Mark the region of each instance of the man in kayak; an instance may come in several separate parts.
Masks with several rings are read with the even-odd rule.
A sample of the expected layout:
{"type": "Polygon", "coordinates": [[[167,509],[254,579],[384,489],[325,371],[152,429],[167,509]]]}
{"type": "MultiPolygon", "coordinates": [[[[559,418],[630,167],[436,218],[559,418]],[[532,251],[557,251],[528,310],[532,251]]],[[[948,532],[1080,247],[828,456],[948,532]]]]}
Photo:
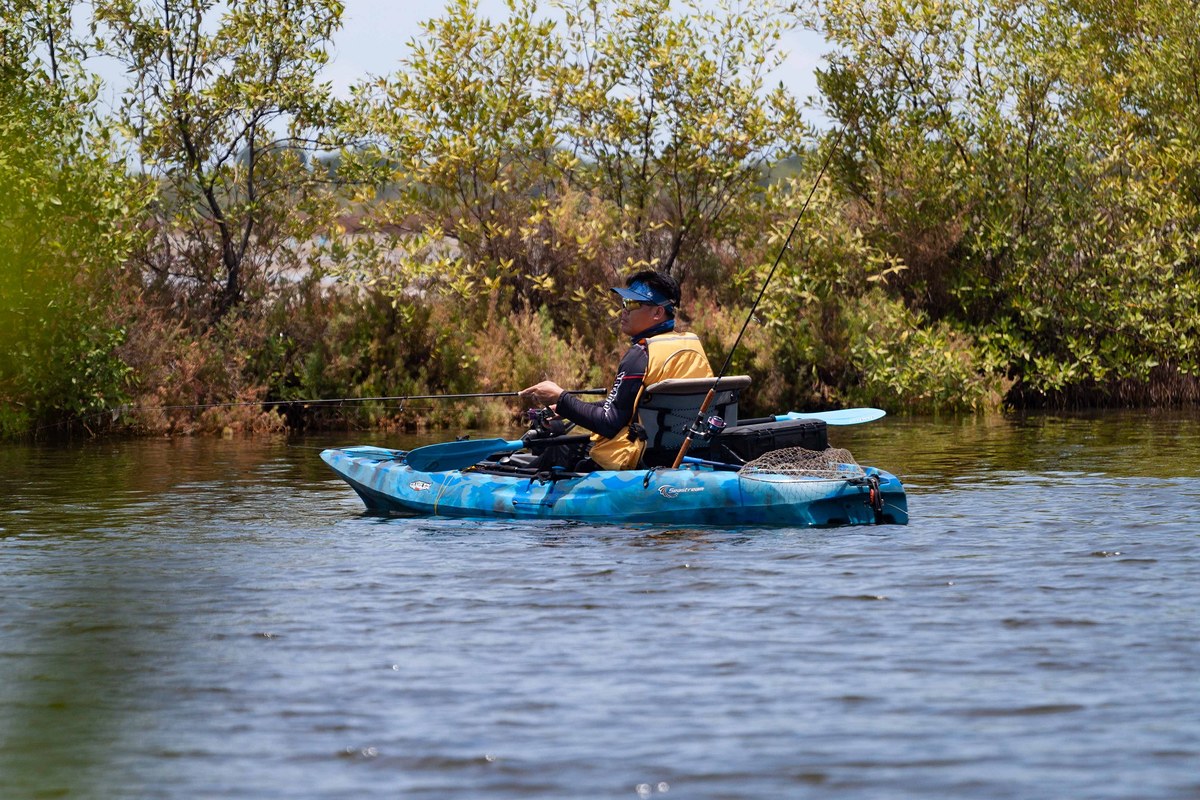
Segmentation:
{"type": "Polygon", "coordinates": [[[646,443],[630,431],[644,387],[666,379],[713,377],[713,373],[698,337],[694,334],[675,332],[675,317],[680,298],[679,283],[668,275],[653,271],[642,271],[627,279],[626,286],[611,288],[622,304],[620,331],[631,339],[631,346],[621,359],[609,392],[602,402],[587,402],[567,393],[553,381],[544,381],[521,391],[520,395],[544,405],[554,405],[559,415],[593,432],[589,458],[576,469],[636,469],[646,443]]]}

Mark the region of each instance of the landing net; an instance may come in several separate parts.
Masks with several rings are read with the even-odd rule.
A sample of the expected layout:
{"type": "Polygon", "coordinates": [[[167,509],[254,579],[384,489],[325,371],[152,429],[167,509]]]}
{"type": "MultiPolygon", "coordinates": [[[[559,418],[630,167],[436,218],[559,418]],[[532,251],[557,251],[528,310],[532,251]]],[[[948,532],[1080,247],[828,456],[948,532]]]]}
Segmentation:
{"type": "Polygon", "coordinates": [[[817,451],[800,448],[785,448],[769,452],[749,462],[740,468],[738,476],[750,479],[776,482],[794,480],[830,480],[843,481],[866,477],[866,473],[848,450],[835,448],[817,451]]]}

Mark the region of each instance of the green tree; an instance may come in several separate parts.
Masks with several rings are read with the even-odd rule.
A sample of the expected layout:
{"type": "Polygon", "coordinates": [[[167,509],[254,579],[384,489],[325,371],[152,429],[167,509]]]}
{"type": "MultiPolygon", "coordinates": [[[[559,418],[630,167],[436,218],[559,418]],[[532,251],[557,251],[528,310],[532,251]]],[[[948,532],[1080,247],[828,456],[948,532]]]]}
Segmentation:
{"type": "Polygon", "coordinates": [[[747,220],[743,211],[760,204],[764,169],[772,162],[798,153],[805,130],[796,102],[781,84],[768,91],[765,78],[783,62],[779,40],[790,24],[781,3],[769,2],[711,10],[706,4],[687,1],[673,8],[670,0],[626,0],[619,2],[563,2],[565,61],[558,71],[554,92],[559,101],[560,140],[575,158],[568,163],[567,179],[620,211],[620,237],[631,244],[631,266],[652,265],[684,275],[695,269],[699,277],[712,278],[701,269],[711,264],[714,250],[747,220]]]}
{"type": "Polygon", "coordinates": [[[121,282],[121,267],[138,235],[129,221],[145,198],[113,157],[113,143],[96,112],[96,86],[81,67],[82,46],[71,35],[70,3],[45,3],[22,0],[2,0],[0,16],[0,404],[0,434],[15,434],[67,419],[83,419],[120,401],[125,391],[128,369],[116,351],[123,338],[122,322],[108,316],[113,287],[121,282]]]}
{"type": "Polygon", "coordinates": [[[1195,386],[1197,216],[1197,19],[1191,2],[981,2],[973,0],[910,3],[834,0],[817,4],[815,19],[836,47],[821,83],[829,115],[847,128],[846,149],[838,164],[839,185],[855,202],[849,212],[870,242],[908,268],[892,285],[907,305],[972,337],[979,369],[1014,379],[1013,401],[1114,401],[1154,386],[1195,386]]]}
{"type": "Polygon", "coordinates": [[[1034,341],[1040,360],[1033,364],[1043,382],[1032,388],[1055,394],[1089,393],[1109,402],[1168,402],[1196,396],[1200,337],[1200,126],[1200,48],[1200,21],[1193,4],[1179,0],[1159,0],[1144,3],[1120,2],[1106,6],[1074,2],[1047,4],[1035,40],[1051,55],[1061,77],[1058,87],[1064,119],[1059,148],[1070,155],[1070,180],[1056,197],[1059,223],[1050,229],[1031,285],[1043,307],[1051,307],[1048,324],[1034,341]],[[1064,283],[1069,281],[1069,299],[1058,303],[1064,283]]]}
{"type": "Polygon", "coordinates": [[[342,3],[337,0],[242,0],[222,4],[213,0],[99,0],[95,5],[96,28],[104,36],[106,51],[124,65],[133,82],[121,105],[126,134],[136,146],[144,171],[160,183],[152,220],[157,239],[144,255],[144,264],[162,284],[195,286],[213,318],[219,318],[244,301],[249,290],[261,292],[271,276],[288,267],[303,266],[308,251],[296,243],[305,242],[327,221],[330,208],[321,185],[327,171],[309,169],[308,154],[331,144],[321,139],[331,106],[330,86],[318,80],[333,33],[340,27],[342,3]]]}
{"type": "Polygon", "coordinates": [[[501,296],[513,309],[550,307],[560,331],[575,325],[594,332],[606,319],[601,291],[631,268],[651,263],[684,277],[712,278],[722,241],[762,194],[763,165],[796,149],[803,129],[795,104],[784,90],[763,91],[764,78],[779,61],[778,41],[786,25],[780,5],[710,13],[693,4],[676,13],[665,0],[619,0],[557,4],[559,21],[539,20],[533,0],[512,0],[509,17],[497,23],[480,18],[473,0],[453,0],[444,16],[430,21],[396,75],[361,86],[357,105],[368,109],[363,125],[374,132],[377,149],[366,153],[371,165],[390,168],[388,188],[400,197],[372,214],[403,232],[395,272],[374,264],[364,278],[388,280],[397,297],[445,286],[463,298],[501,296]]]}
{"type": "MultiPolygon", "coordinates": [[[[370,145],[343,167],[356,178],[366,170],[365,184],[384,185],[383,202],[370,205],[366,222],[372,231],[393,230],[402,235],[388,239],[387,246],[398,249],[400,270],[388,280],[394,293],[429,285],[446,287],[464,299],[493,294],[506,286],[525,286],[529,257],[517,263],[527,238],[520,229],[523,222],[543,209],[554,178],[549,168],[555,144],[550,104],[539,91],[557,54],[551,24],[533,19],[534,4],[528,2],[501,23],[479,17],[474,0],[450,0],[444,16],[422,23],[423,36],[409,43],[409,53],[397,73],[356,87],[351,135],[364,132],[370,145]]],[[[360,198],[367,203],[374,199],[368,192],[360,198]]]]}

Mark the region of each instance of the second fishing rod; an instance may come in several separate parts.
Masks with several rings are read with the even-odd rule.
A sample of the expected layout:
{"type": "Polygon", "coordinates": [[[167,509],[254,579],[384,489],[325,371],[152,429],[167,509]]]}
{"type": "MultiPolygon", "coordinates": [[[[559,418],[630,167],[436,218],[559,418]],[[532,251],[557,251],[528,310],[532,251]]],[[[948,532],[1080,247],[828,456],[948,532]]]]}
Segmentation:
{"type": "Polygon", "coordinates": [[[687,455],[694,439],[710,435],[711,431],[705,419],[722,380],[726,375],[731,365],[734,354],[743,338],[787,250],[838,147],[845,129],[839,130],[802,207],[796,217],[780,250],[750,309],[735,341],[729,351],[712,387],[708,391],[697,414],[696,420],[690,428],[672,464],[672,468],[678,469],[687,455]]]}

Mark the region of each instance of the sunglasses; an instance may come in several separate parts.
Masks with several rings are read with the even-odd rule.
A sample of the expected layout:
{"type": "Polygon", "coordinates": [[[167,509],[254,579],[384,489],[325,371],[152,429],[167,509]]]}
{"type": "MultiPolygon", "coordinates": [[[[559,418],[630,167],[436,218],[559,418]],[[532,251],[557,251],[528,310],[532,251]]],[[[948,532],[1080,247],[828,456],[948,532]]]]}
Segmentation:
{"type": "Polygon", "coordinates": [[[644,306],[648,306],[652,307],[658,305],[651,302],[646,302],[622,298],[620,301],[620,305],[626,310],[634,310],[639,307],[644,306]]]}

